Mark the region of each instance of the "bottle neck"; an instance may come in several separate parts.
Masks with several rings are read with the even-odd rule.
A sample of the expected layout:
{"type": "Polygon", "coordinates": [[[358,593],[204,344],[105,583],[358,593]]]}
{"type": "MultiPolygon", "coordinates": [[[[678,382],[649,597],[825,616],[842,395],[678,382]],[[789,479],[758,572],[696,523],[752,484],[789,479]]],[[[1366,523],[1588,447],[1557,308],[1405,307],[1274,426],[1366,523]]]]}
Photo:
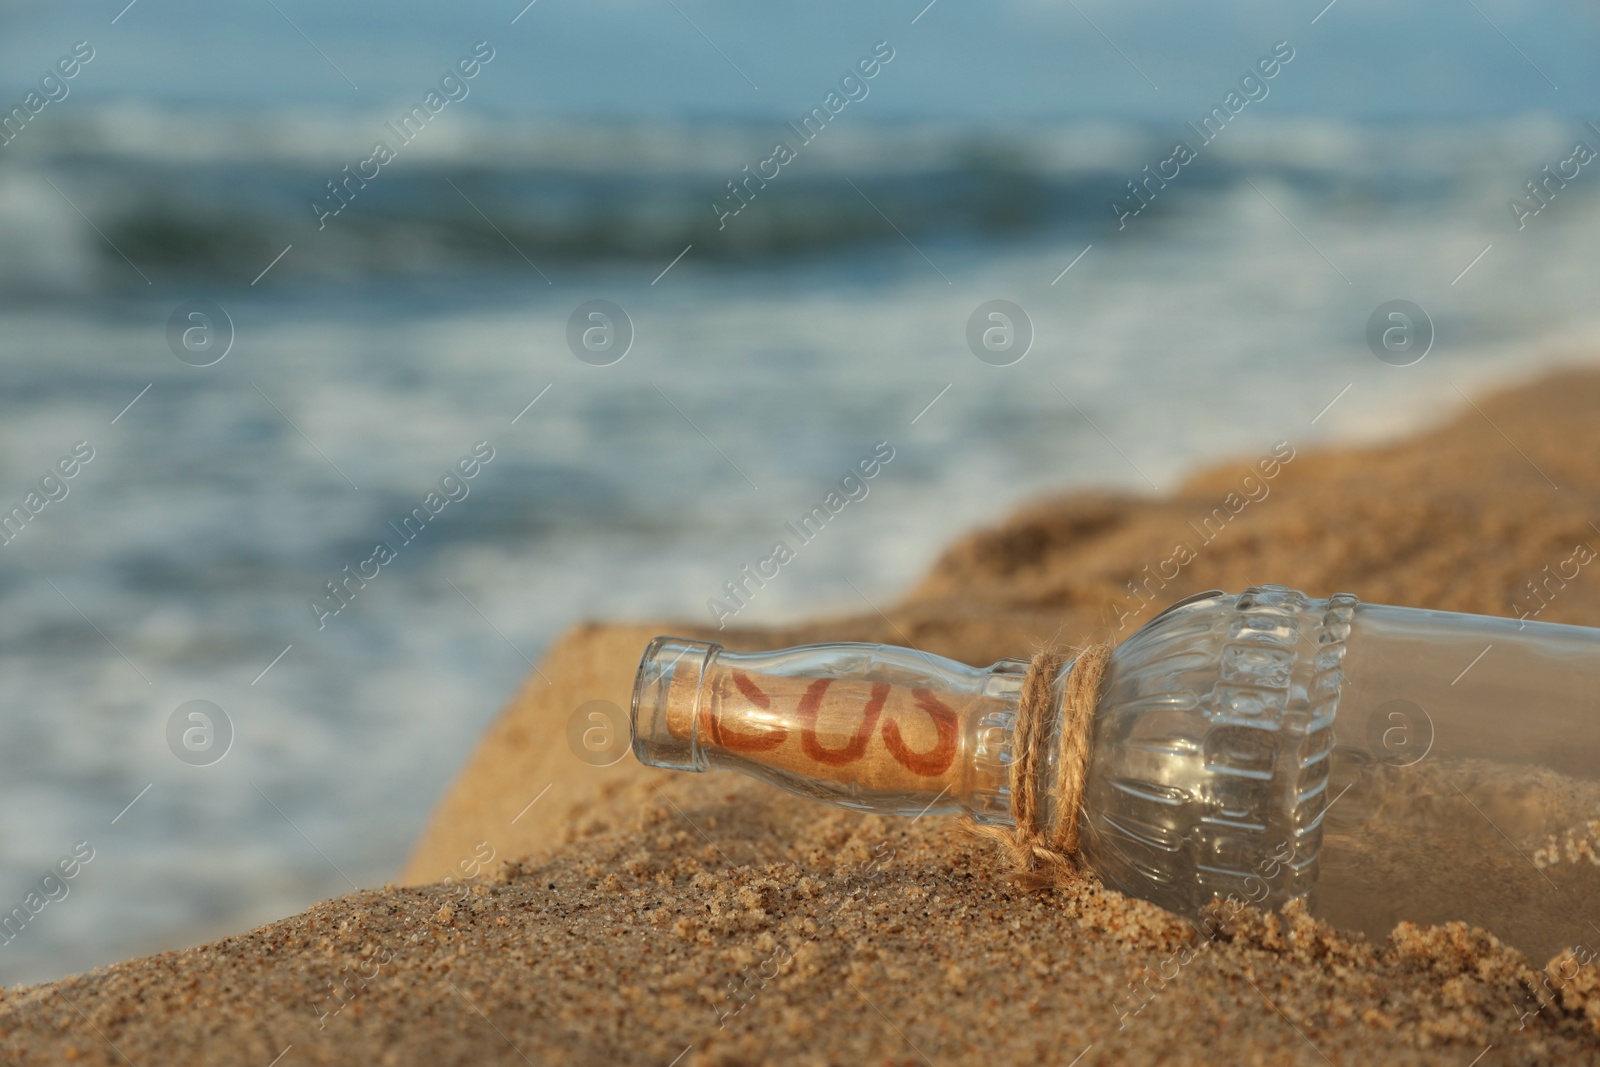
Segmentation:
{"type": "MultiPolygon", "coordinates": [[[[637,676],[633,704],[633,739],[635,755],[647,765],[694,771],[716,768],[737,770],[802,795],[877,814],[910,816],[964,812],[990,825],[1011,825],[1010,775],[1017,710],[1028,663],[1008,659],[983,670],[911,650],[885,645],[833,644],[751,654],[731,653],[710,642],[658,637],[646,650],[637,676]]],[[[1040,775],[1055,773],[1050,761],[1040,775]]]]}

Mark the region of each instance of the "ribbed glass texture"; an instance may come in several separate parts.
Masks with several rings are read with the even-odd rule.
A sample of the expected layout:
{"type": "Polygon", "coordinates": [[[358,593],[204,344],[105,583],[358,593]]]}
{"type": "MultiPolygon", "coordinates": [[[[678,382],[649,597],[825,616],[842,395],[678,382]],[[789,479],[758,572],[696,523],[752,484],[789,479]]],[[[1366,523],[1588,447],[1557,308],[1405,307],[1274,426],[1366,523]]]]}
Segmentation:
{"type": "Polygon", "coordinates": [[[1187,603],[1155,620],[1116,650],[1097,718],[1084,820],[1089,860],[1109,884],[1190,915],[1219,897],[1273,908],[1300,896],[1333,925],[1382,938],[1399,922],[1471,921],[1541,961],[1565,947],[1600,943],[1600,629],[1358,603],[1349,595],[1316,600],[1279,586],[1187,603]]]}

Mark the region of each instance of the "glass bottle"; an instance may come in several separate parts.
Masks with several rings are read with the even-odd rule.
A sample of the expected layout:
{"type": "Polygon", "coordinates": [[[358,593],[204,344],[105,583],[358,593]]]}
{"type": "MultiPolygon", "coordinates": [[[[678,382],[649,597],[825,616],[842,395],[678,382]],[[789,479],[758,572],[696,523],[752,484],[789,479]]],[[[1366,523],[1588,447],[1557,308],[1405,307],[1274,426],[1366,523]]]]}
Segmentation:
{"type": "MultiPolygon", "coordinates": [[[[1231,595],[1211,591],[1173,605],[1114,649],[1095,710],[1079,829],[1085,860],[1107,884],[1195,918],[1216,900],[1277,908],[1296,898],[1338,927],[1382,938],[1397,921],[1469,921],[1541,960],[1564,948],[1600,944],[1600,629],[1359,603],[1346,593],[1319,600],[1278,585],[1231,595]]],[[[883,815],[965,813],[984,825],[1009,826],[1012,734],[1027,661],[1011,659],[980,669],[903,647],[839,643],[741,655],[702,641],[661,636],[648,646],[636,677],[632,713],[634,753],[646,765],[693,771],[735,769],[804,796],[883,815]]],[[[1040,793],[1053,796],[1056,744],[1039,765],[1040,793]]],[[[1054,679],[1057,710],[1072,661],[1054,679]]]]}

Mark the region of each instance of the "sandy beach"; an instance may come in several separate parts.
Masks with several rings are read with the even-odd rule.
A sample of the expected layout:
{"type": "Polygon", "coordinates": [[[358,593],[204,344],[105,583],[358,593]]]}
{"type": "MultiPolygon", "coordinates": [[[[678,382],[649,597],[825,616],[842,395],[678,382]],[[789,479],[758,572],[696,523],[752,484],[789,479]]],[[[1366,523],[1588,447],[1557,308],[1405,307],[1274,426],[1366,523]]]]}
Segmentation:
{"type": "MultiPolygon", "coordinates": [[[[1197,943],[1189,923],[1085,879],[1066,890],[1028,895],[1006,881],[991,845],[964,834],[956,819],[889,820],[823,808],[737,776],[672,774],[642,768],[628,756],[601,768],[579,760],[565,739],[573,709],[594,700],[626,708],[635,664],[648,639],[663,632],[714,639],[739,650],[848,639],[909,645],[974,664],[1027,654],[1043,644],[1121,639],[1170,601],[1207,589],[1283,582],[1317,597],[1348,590],[1366,601],[1513,616],[1530,580],[1600,538],[1600,373],[1572,372],[1466,404],[1454,421],[1406,441],[1327,452],[1295,448],[1260,494],[1147,599],[1148,573],[1261,462],[1254,454],[1209,468],[1160,498],[1083,493],[1042,500],[989,528],[963,533],[902,600],[859,615],[775,628],[714,628],[679,620],[574,626],[553,646],[459,772],[395,884],[351,894],[234,937],[5,993],[0,1001],[0,1054],[8,1063],[265,1064],[926,1064],[991,1063],[1600,1064],[1600,972],[1567,959],[1532,960],[1465,925],[1400,926],[1384,941],[1343,933],[1300,913],[1248,916],[1215,941],[1197,943]]],[[[1542,621],[1600,625],[1600,578],[1583,571],[1538,609],[1542,621]]]]}

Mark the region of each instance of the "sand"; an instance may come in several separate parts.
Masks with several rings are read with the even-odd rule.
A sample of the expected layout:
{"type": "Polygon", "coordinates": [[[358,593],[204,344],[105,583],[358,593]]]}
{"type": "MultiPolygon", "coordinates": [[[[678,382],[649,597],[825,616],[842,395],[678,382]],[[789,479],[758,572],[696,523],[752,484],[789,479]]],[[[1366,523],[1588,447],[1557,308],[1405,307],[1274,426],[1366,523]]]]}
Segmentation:
{"type": "MultiPolygon", "coordinates": [[[[1600,1063],[1600,974],[1574,959],[1532,962],[1467,925],[1407,926],[1368,941],[1293,912],[1281,918],[1243,913],[1207,940],[1178,918],[1085,880],[1053,893],[1029,895],[1004,881],[991,845],[964,836],[953,819],[889,820],[826,809],[737,776],[680,774],[579,761],[565,741],[569,715],[588,700],[626,705],[634,663],[655,633],[713,636],[704,627],[670,622],[577,626],[558,643],[489,732],[426,829],[400,885],[353,894],[237,937],[4,994],[0,1001],[0,1055],[12,1063],[326,1063],[955,1064],[959,1063],[1564,1064],[1600,1063]],[[482,877],[446,886],[439,879],[482,870],[482,877]]],[[[1392,445],[1317,455],[1301,448],[1270,488],[1158,593],[1162,602],[1209,588],[1279,581],[1320,596],[1347,589],[1367,600],[1508,615],[1525,582],[1600,535],[1600,375],[1574,373],[1484,400],[1443,429],[1392,445]]],[[[956,542],[903,601],[858,617],[718,635],[737,649],[841,639],[896,642],[982,665],[1056,639],[1119,638],[1109,607],[1135,610],[1129,629],[1154,613],[1126,588],[1170,553],[1187,522],[1208,514],[1258,461],[1251,455],[1204,472],[1160,500],[1083,493],[1045,501],[956,542]]],[[[1541,612],[1548,621],[1600,623],[1600,577],[1584,572],[1541,612]]],[[[1549,844],[1589,873],[1586,825],[1549,844]]]]}
{"type": "Polygon", "coordinates": [[[1427,759],[1408,767],[1371,766],[1367,779],[1354,785],[1326,821],[1314,913],[1343,930],[1355,930],[1381,941],[1401,919],[1417,923],[1472,922],[1491,929],[1500,940],[1543,962],[1569,946],[1592,952],[1600,943],[1590,922],[1600,920],[1600,859],[1592,851],[1591,827],[1600,830],[1600,782],[1577,780],[1543,768],[1467,760],[1427,759]]]}

